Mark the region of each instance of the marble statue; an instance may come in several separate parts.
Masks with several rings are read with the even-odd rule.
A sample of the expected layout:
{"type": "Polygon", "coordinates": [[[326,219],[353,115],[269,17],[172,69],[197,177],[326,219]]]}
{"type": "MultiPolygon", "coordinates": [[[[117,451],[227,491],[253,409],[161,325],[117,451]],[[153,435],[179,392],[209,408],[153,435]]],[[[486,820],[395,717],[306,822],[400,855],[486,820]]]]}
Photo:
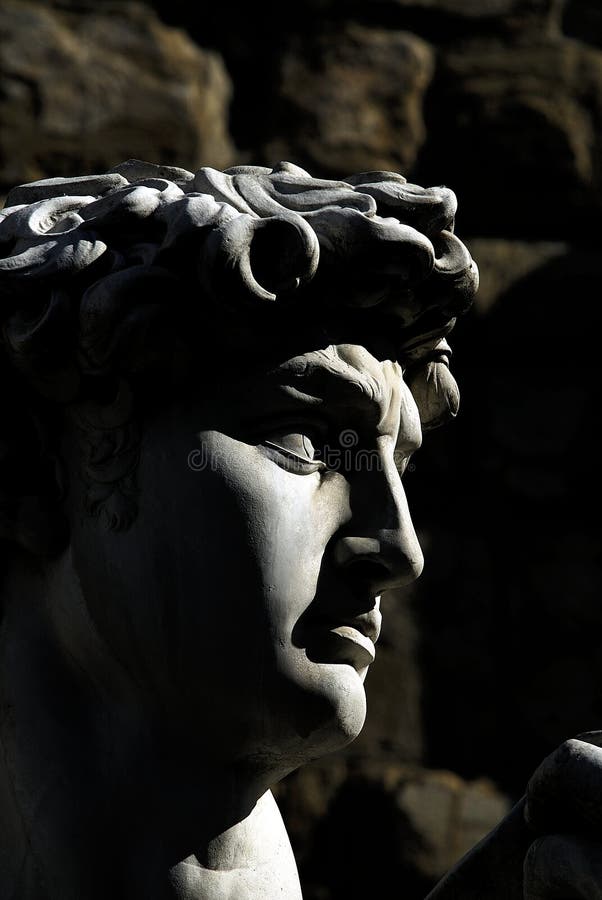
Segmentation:
{"type": "MultiPolygon", "coordinates": [[[[456,200],[449,188],[419,188],[393,173],[368,172],[338,182],[318,180],[294,165],[186,171],[131,160],[102,175],[40,181],[13,189],[0,216],[0,293],[3,329],[0,500],[2,631],[0,650],[0,897],[15,900],[299,900],[301,891],[291,848],[269,788],[290,771],[355,739],[365,720],[364,681],[380,630],[379,594],[416,578],[423,564],[400,478],[423,432],[457,414],[458,390],[449,369],[448,333],[475,293],[478,272],[466,248],[453,233],[456,200]]],[[[545,840],[557,840],[558,821],[591,832],[586,802],[565,817],[569,783],[589,784],[582,759],[598,751],[593,738],[562,748],[533,783],[529,818],[523,805],[435,891],[436,898],[522,897],[523,859],[531,859],[533,897],[561,896],[541,887],[552,863],[541,862],[545,840]],[[576,777],[565,763],[574,748],[576,777]]]]}

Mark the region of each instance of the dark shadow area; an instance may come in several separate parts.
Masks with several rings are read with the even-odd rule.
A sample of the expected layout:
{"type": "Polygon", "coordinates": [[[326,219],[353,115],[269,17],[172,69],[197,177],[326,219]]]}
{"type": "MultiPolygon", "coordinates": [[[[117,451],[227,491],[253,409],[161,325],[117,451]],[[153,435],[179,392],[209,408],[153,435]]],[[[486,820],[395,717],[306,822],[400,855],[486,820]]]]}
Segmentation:
{"type": "Polygon", "coordinates": [[[301,875],[307,900],[364,900],[368,897],[386,897],[402,891],[406,900],[421,900],[430,889],[431,883],[417,872],[411,862],[412,855],[424,849],[421,840],[402,811],[395,803],[394,796],[378,782],[356,774],[347,780],[331,801],[327,814],[318,824],[306,857],[301,864],[301,875]]]}
{"type": "Polygon", "coordinates": [[[459,326],[455,337],[456,370],[462,389],[462,413],[446,434],[428,436],[410,484],[418,524],[428,534],[428,564],[417,588],[416,612],[422,637],[423,707],[430,766],[446,766],[469,778],[486,771],[511,793],[520,794],[532,770],[553,745],[585,729],[598,727],[602,717],[602,608],[598,597],[602,573],[598,415],[602,376],[597,363],[602,310],[597,300],[599,276],[596,254],[576,250],[525,278],[512,292],[500,298],[489,315],[474,314],[459,326]]]}
{"type": "Polygon", "coordinates": [[[563,22],[563,31],[566,35],[600,47],[602,46],[602,7],[598,4],[593,3],[589,0],[567,0],[564,11],[563,22]]]}

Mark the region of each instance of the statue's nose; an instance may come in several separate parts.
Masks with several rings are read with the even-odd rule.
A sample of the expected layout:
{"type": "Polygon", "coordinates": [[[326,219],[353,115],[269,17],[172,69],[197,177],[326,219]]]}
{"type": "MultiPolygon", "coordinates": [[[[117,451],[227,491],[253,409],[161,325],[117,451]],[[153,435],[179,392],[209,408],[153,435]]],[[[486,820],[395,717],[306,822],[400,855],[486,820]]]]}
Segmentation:
{"type": "Polygon", "coordinates": [[[352,517],[345,530],[338,538],[333,549],[335,563],[348,571],[349,576],[362,581],[375,595],[383,590],[405,585],[416,579],[422,571],[424,560],[412,521],[404,489],[395,465],[392,461],[384,470],[365,478],[364,482],[352,496],[352,517]]]}

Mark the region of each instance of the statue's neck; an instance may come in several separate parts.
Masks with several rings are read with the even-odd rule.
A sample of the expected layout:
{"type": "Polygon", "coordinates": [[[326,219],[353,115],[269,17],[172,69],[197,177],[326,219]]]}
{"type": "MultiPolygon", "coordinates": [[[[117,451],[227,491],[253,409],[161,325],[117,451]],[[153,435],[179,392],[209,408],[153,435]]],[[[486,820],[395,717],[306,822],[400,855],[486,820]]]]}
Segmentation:
{"type": "Polygon", "coordinates": [[[228,900],[234,896],[239,900],[275,900],[284,896],[289,900],[301,900],[301,892],[295,863],[288,838],[279,812],[271,793],[267,792],[258,802],[248,817],[214,838],[211,842],[170,867],[167,873],[167,889],[164,895],[142,891],[139,897],[168,897],[172,900],[228,900]]]}
{"type": "Polygon", "coordinates": [[[235,897],[239,900],[298,900],[301,896],[295,862],[280,814],[266,784],[189,751],[184,740],[158,738],[139,709],[120,698],[113,703],[61,656],[41,622],[24,611],[22,622],[10,621],[11,639],[0,651],[0,680],[5,708],[11,712],[0,720],[0,844],[11,851],[12,865],[0,867],[0,896],[24,900],[201,900],[235,897]]]}
{"type": "Polygon", "coordinates": [[[296,865],[286,831],[272,794],[268,789],[256,800],[238,774],[200,765],[174,778],[164,772],[162,784],[153,792],[140,828],[128,847],[125,896],[130,900],[228,900],[234,896],[237,900],[302,900],[296,865]]]}

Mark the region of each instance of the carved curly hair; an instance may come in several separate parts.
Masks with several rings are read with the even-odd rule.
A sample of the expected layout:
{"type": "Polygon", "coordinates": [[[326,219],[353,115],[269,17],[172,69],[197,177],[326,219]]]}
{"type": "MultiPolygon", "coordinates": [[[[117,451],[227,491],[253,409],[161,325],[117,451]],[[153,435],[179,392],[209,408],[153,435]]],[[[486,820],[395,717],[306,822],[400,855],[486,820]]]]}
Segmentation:
{"type": "Polygon", "coordinates": [[[52,451],[58,404],[76,411],[85,443],[89,512],[104,515],[110,528],[126,527],[135,514],[135,474],[139,445],[132,405],[136,385],[148,374],[172,363],[192,322],[243,322],[271,315],[269,311],[314,307],[335,316],[343,307],[352,315],[381,316],[417,402],[424,428],[433,427],[458,410],[458,391],[448,367],[446,336],[458,315],[467,309],[478,284],[477,270],[465,246],[453,234],[456,198],[446,187],[421,188],[390,172],[368,172],[337,181],[315,180],[305,171],[285,161],[271,168],[243,166],[220,171],[202,167],[197,173],[131,160],[101,175],[40,181],[13,188],[0,215],[0,295],[3,343],[0,359],[2,422],[0,429],[0,536],[39,552],[52,553],[65,541],[66,531],[60,515],[61,465],[52,451]]]}

